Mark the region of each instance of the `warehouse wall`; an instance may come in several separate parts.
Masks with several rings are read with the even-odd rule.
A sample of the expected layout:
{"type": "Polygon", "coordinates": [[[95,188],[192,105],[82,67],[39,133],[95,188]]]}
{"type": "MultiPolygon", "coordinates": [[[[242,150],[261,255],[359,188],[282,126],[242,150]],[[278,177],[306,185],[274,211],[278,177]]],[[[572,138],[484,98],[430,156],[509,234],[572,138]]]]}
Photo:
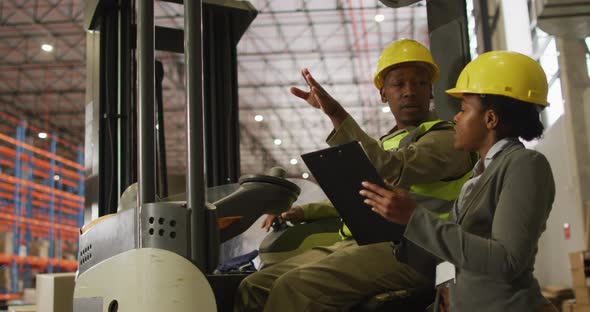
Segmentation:
{"type": "Polygon", "coordinates": [[[546,131],[544,137],[535,148],[546,156],[551,164],[556,184],[556,197],[552,212],[547,224],[547,228],[539,243],[535,273],[541,285],[571,285],[571,276],[569,271],[568,252],[584,249],[584,220],[582,211],[578,208],[582,205],[577,194],[578,188],[574,176],[574,160],[569,151],[571,147],[568,141],[566,131],[566,116],[561,116],[550,129],[546,131]],[[564,224],[570,224],[570,239],[565,239],[564,224]]]}
{"type": "Polygon", "coordinates": [[[587,209],[590,202],[590,143],[588,132],[590,125],[589,111],[590,101],[590,79],[586,68],[585,51],[581,40],[557,38],[557,46],[560,54],[559,59],[561,82],[564,98],[564,113],[554,125],[547,131],[546,136],[536,148],[547,156],[554,171],[557,194],[551,215],[547,225],[547,230],[541,242],[537,263],[537,272],[542,285],[560,285],[571,286],[570,268],[567,256],[569,252],[578,251],[586,249],[586,219],[588,215],[587,209]],[[571,238],[566,239],[563,232],[565,223],[571,225],[571,238]]]}

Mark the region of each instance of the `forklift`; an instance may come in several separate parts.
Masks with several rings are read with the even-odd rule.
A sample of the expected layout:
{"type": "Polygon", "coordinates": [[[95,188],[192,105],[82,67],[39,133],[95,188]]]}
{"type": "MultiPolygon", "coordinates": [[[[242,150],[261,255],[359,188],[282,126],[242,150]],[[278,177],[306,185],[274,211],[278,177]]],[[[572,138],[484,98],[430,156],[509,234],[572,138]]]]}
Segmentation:
{"type": "MultiPolygon", "coordinates": [[[[239,137],[237,83],[237,43],[258,13],[249,2],[236,0],[168,1],[184,5],[184,30],[154,25],[154,0],[86,0],[85,19],[87,46],[86,145],[85,151],[86,181],[85,224],[79,240],[78,268],[74,294],[74,312],[123,311],[231,311],[236,287],[247,274],[213,274],[219,263],[219,245],[247,230],[262,214],[279,214],[291,207],[301,193],[301,186],[285,178],[285,170],[272,167],[267,174],[239,176],[239,137]],[[183,194],[169,195],[164,140],[162,86],[163,70],[153,55],[155,50],[183,53],[185,62],[187,175],[183,194]],[[239,183],[234,192],[211,203],[206,188],[228,183],[239,183]]],[[[439,117],[448,119],[455,114],[457,105],[443,91],[453,85],[461,69],[470,60],[465,2],[461,0],[430,0],[427,4],[431,51],[443,74],[434,87],[439,117]]],[[[396,301],[395,295],[368,299],[369,305],[359,305],[358,311],[377,311],[392,308],[380,301],[396,301]]],[[[302,240],[292,229],[274,235],[272,242],[302,240]]],[[[418,0],[379,0],[392,8],[415,4],[418,0]]],[[[273,244],[266,242],[264,252],[273,253],[273,244]]],[[[428,300],[418,296],[414,301],[428,300]]]]}

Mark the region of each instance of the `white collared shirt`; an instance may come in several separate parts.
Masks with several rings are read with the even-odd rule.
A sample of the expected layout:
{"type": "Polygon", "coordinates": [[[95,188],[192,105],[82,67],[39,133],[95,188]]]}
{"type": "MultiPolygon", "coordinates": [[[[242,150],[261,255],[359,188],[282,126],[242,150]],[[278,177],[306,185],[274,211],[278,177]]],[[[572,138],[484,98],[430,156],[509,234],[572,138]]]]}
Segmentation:
{"type": "Polygon", "coordinates": [[[487,154],[484,160],[480,159],[478,160],[473,169],[472,177],[463,185],[457,202],[455,215],[458,220],[461,211],[463,207],[465,200],[471,192],[485,169],[489,167],[494,158],[508,146],[514,144],[515,142],[519,142],[519,138],[511,137],[502,139],[494,144],[490,149],[487,154]]]}

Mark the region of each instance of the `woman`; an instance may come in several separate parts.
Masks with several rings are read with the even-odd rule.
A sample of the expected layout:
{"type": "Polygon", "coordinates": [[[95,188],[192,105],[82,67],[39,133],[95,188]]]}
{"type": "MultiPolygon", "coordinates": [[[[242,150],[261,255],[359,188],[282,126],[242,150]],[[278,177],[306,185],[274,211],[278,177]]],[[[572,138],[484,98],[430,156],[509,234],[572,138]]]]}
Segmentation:
{"type": "Polygon", "coordinates": [[[473,169],[473,176],[463,187],[459,198],[455,203],[450,221],[442,220],[416,204],[405,190],[395,188],[385,189],[371,183],[363,183],[364,189],[360,191],[374,211],[390,221],[407,225],[404,237],[443,260],[451,263],[456,269],[455,282],[450,283],[450,302],[453,312],[490,311],[557,311],[541,294],[539,285],[533,274],[538,241],[545,228],[555,195],[554,181],[549,163],[543,155],[535,151],[525,149],[518,139],[531,140],[542,135],[543,128],[538,114],[547,104],[547,84],[544,72],[535,61],[519,53],[495,51],[483,54],[466,66],[459,77],[456,87],[447,91],[451,96],[462,97],[461,110],[455,117],[456,129],[455,148],[479,152],[481,158],[473,169]]]}

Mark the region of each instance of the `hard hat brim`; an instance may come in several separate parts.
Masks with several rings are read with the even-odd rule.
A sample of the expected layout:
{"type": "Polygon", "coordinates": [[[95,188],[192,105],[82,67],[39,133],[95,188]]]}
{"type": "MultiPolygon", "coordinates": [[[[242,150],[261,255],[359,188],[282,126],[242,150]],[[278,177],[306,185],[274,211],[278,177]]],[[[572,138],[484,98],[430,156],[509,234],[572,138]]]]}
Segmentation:
{"type": "Polygon", "coordinates": [[[547,101],[544,101],[540,99],[529,98],[525,98],[518,96],[514,95],[508,96],[504,94],[494,91],[486,90],[480,90],[460,88],[452,88],[445,91],[448,95],[457,98],[461,98],[465,94],[488,95],[495,95],[511,97],[521,101],[530,103],[546,107],[550,105],[547,101]]]}
{"type": "Polygon", "coordinates": [[[382,88],[384,83],[384,79],[391,70],[401,67],[410,65],[422,67],[429,71],[431,78],[431,82],[433,85],[440,75],[440,71],[437,65],[433,63],[426,62],[421,60],[412,60],[400,63],[392,65],[381,70],[374,78],[374,84],[378,89],[382,88]]]}

